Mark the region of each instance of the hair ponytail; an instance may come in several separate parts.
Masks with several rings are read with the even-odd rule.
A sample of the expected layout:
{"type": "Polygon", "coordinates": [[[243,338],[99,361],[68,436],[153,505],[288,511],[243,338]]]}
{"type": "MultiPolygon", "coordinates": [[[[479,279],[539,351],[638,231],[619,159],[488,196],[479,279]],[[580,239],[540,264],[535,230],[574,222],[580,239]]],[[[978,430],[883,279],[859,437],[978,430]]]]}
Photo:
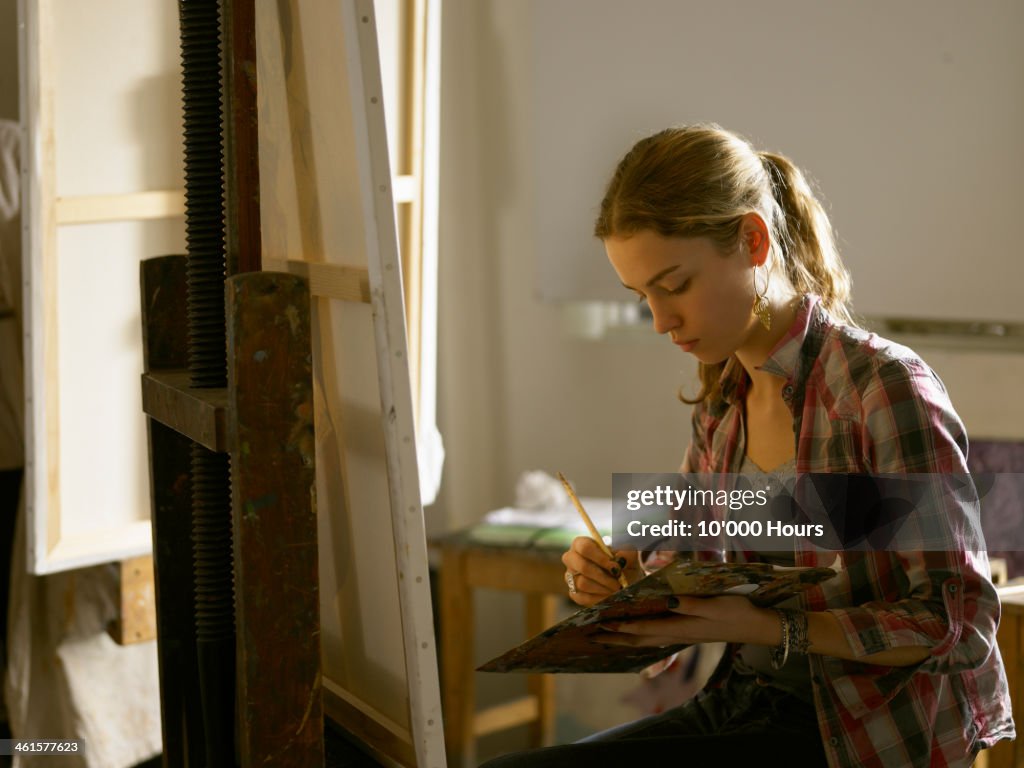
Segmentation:
{"type": "MultiPolygon", "coordinates": [[[[797,293],[818,293],[825,308],[841,322],[851,324],[849,275],[837,252],[831,224],[802,173],[783,155],[755,151],[746,140],[711,123],[667,129],[637,142],[621,160],[608,185],[593,232],[602,240],[612,236],[627,237],[647,229],[666,237],[708,237],[726,254],[736,247],[743,215],[758,212],[769,227],[776,266],[782,268],[797,293]]],[[[724,363],[700,364],[701,391],[695,399],[679,398],[690,404],[718,397],[724,363]]]]}
{"type": "Polygon", "coordinates": [[[801,171],[784,155],[760,151],[759,155],[770,180],[773,198],[782,210],[782,220],[778,235],[783,252],[782,259],[789,281],[799,293],[814,293],[819,295],[825,308],[843,323],[854,324],[849,309],[851,283],[849,273],[839,256],[832,227],[824,208],[815,196],[801,171]]]}

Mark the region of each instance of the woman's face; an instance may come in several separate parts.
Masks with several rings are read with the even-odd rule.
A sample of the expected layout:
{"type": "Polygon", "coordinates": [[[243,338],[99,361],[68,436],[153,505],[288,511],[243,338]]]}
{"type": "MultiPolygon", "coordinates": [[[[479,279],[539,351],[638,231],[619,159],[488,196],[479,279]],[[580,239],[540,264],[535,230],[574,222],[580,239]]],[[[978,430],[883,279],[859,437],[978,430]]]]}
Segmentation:
{"type": "Polygon", "coordinates": [[[658,334],[666,334],[684,351],[693,353],[701,362],[711,364],[723,361],[748,341],[757,322],[751,311],[754,296],[752,278],[752,259],[745,247],[725,256],[710,239],[702,237],[687,238],[667,237],[645,230],[628,237],[609,237],[604,243],[608,257],[621,282],[648,304],[653,315],[653,327],[658,334]]]}

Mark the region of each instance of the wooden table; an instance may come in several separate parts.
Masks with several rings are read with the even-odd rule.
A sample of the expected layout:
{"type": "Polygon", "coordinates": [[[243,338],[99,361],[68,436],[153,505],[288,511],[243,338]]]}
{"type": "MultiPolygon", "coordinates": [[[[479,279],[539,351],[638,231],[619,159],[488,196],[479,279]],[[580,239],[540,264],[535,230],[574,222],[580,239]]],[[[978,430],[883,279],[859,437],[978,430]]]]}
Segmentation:
{"type": "Polygon", "coordinates": [[[528,696],[480,711],[476,710],[475,683],[473,590],[479,588],[516,591],[524,595],[526,637],[532,637],[555,622],[558,600],[566,594],[561,550],[486,546],[455,536],[431,543],[442,551],[440,580],[442,687],[446,750],[450,767],[475,765],[476,739],[481,736],[523,724],[530,724],[530,746],[546,746],[553,742],[555,717],[554,677],[550,675],[528,675],[528,696]]]}

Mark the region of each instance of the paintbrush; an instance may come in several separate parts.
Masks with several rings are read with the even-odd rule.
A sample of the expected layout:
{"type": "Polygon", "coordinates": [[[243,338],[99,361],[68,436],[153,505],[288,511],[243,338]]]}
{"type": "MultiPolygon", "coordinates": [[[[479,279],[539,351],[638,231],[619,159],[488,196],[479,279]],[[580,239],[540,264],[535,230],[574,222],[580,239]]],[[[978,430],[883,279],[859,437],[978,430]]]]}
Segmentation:
{"type": "MultiPolygon", "coordinates": [[[[557,477],[562,483],[573,504],[589,531],[593,539],[607,556],[614,561],[618,560],[604,541],[600,533],[585,510],[569,482],[561,472],[557,472],[557,477]]],[[[628,587],[629,584],[624,574],[620,571],[618,578],[620,584],[624,587],[628,587]]]]}

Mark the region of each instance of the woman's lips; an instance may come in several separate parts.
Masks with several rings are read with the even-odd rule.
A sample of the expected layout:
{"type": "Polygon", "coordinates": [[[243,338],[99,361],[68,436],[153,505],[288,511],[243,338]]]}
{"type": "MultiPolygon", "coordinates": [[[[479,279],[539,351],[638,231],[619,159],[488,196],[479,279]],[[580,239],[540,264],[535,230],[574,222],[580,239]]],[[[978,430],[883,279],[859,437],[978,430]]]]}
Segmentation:
{"type": "Polygon", "coordinates": [[[678,346],[685,352],[689,352],[696,346],[700,339],[693,339],[685,342],[681,341],[675,341],[674,343],[678,346]]]}

